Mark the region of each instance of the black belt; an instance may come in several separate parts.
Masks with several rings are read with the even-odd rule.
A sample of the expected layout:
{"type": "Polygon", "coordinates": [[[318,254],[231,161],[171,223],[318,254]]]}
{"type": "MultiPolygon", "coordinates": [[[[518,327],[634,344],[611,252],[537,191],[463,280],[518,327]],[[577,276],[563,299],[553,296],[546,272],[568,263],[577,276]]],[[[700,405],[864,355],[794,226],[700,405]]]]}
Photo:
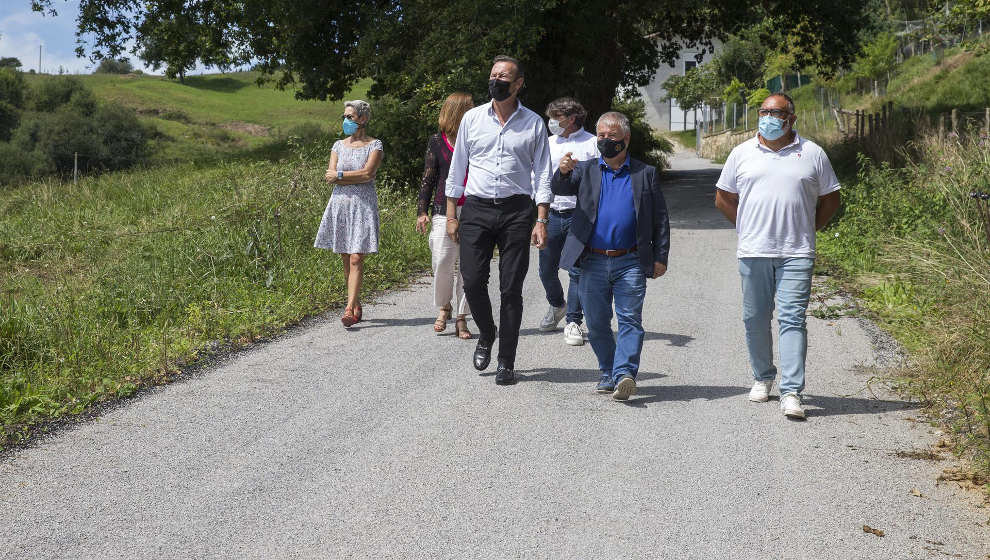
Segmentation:
{"type": "Polygon", "coordinates": [[[556,210],[551,208],[549,212],[560,216],[567,216],[571,215],[574,211],[574,209],[560,210],[556,210]]]}
{"type": "Polygon", "coordinates": [[[512,204],[525,200],[531,200],[530,195],[518,194],[507,197],[499,198],[486,198],[473,195],[468,195],[466,199],[474,202],[492,206],[498,206],[512,204]]]}

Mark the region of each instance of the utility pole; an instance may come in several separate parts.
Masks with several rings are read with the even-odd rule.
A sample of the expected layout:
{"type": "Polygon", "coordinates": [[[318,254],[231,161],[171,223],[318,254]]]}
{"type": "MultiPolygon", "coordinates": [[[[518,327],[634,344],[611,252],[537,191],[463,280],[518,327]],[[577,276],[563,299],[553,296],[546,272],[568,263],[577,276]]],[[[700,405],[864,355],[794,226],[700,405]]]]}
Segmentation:
{"type": "Polygon", "coordinates": [[[38,70],[38,74],[42,74],[42,44],[39,44],[39,59],[38,70]]]}

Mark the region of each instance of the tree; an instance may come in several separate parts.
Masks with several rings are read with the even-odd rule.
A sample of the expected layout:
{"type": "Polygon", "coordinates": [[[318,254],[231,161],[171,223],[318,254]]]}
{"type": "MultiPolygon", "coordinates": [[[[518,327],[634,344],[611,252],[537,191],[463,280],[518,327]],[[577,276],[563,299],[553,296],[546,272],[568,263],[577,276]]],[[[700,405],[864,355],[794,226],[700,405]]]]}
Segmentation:
{"type": "MultiPolygon", "coordinates": [[[[360,2],[337,0],[80,0],[78,21],[79,55],[118,57],[131,39],[149,60],[167,61],[173,54],[180,65],[194,58],[219,67],[254,62],[280,87],[296,83],[298,98],[341,99],[361,77],[373,80],[369,94],[376,102],[379,130],[398,135],[385,140],[404,143],[397,151],[391,146],[387,167],[405,161],[403,174],[410,175],[421,155],[424,133],[435,128],[435,110],[446,95],[457,89],[473,93],[478,101],[486,99],[485,84],[493,55],[503,53],[518,57],[528,66],[524,102],[538,111],[557,96],[572,95],[584,102],[592,118],[609,108],[614,97],[649,82],[659,64],[675,60],[682,46],[699,45],[710,48],[710,39],[764,20],[771,13],[785,29],[805,15],[813,31],[795,36],[813,61],[825,68],[848,62],[856,52],[855,33],[861,24],[862,0],[765,0],[759,4],[726,0],[652,0],[644,3],[595,0],[367,0],[360,2]]],[[[53,12],[55,0],[30,0],[35,10],[53,12]]]]}
{"type": "Polygon", "coordinates": [[[722,92],[722,87],[718,79],[717,66],[711,62],[695,67],[687,71],[684,76],[676,75],[672,76],[662,85],[667,93],[664,100],[676,99],[678,106],[682,109],[690,111],[699,108],[704,104],[713,105],[719,103],[719,97],[722,92]]]}
{"type": "Polygon", "coordinates": [[[763,78],[763,67],[767,54],[767,50],[760,38],[761,26],[752,26],[746,28],[738,33],[730,36],[723,46],[715,60],[718,68],[720,82],[728,84],[734,79],[738,79],[746,86],[753,88],[762,86],[763,78]]]}
{"type": "Polygon", "coordinates": [[[125,58],[120,59],[106,58],[99,62],[99,64],[93,73],[122,74],[127,74],[133,72],[133,65],[125,58]]]}
{"type": "Polygon", "coordinates": [[[886,75],[893,70],[896,64],[896,56],[898,45],[897,37],[890,33],[881,33],[868,43],[863,46],[862,53],[855,61],[853,67],[853,72],[858,77],[873,79],[878,79],[886,75]]]}
{"type": "Polygon", "coordinates": [[[18,58],[14,57],[0,57],[0,68],[6,68],[17,69],[22,67],[22,63],[18,58]]]}

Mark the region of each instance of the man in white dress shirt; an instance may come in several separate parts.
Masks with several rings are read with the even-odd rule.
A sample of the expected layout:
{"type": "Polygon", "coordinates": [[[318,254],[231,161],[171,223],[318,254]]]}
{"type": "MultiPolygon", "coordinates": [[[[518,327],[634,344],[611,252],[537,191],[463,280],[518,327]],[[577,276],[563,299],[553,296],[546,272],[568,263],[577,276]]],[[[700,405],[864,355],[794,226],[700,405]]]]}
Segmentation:
{"type": "Polygon", "coordinates": [[[517,96],[523,85],[523,70],[518,60],[505,56],[497,56],[490,73],[489,91],[492,101],[468,111],[461,120],[446,186],[448,208],[447,230],[452,239],[460,242],[460,259],[465,295],[480,332],[473,358],[474,367],[481,371],[489,366],[492,347],[497,336],[499,343],[496,385],[515,384],[514,364],[523,307],[522,289],[529,264],[529,243],[542,249],[546,242],[549,205],[553,198],[550,188],[551,166],[546,126],[539,115],[521,105],[517,96]],[[496,327],[488,294],[490,264],[495,246],[499,248],[500,312],[500,328],[496,327]],[[458,221],[455,206],[462,193],[467,196],[458,221]],[[537,204],[537,224],[533,224],[533,199],[537,204]],[[461,184],[469,168],[467,185],[461,184]]]}
{"type": "MultiPolygon", "coordinates": [[[[569,229],[573,212],[576,206],[576,196],[556,195],[550,206],[547,245],[539,254],[539,274],[550,307],[539,324],[540,331],[555,331],[560,320],[566,317],[564,333],[564,343],[577,346],[585,344],[581,326],[583,315],[579,294],[579,280],[580,270],[576,267],[569,270],[569,283],[566,299],[558,274],[561,254],[569,229]]],[[[549,120],[548,127],[552,135],[549,139],[552,169],[556,170],[562,158],[567,155],[577,162],[599,158],[596,136],[583,129],[587,111],[576,99],[563,97],[550,102],[545,113],[549,120]]]]}

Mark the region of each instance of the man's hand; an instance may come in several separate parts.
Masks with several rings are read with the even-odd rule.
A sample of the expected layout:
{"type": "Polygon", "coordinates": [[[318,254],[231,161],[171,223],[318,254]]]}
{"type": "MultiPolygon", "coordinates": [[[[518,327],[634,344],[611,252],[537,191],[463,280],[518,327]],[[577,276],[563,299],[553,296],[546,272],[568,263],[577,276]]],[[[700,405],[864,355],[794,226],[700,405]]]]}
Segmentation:
{"type": "Polygon", "coordinates": [[[665,264],[658,262],[654,262],[653,276],[652,274],[651,278],[654,279],[658,278],[664,275],[667,270],[667,266],[665,264]]]}
{"type": "Polygon", "coordinates": [[[572,152],[567,152],[562,158],[559,165],[559,170],[562,175],[567,175],[574,169],[578,162],[572,158],[572,152]]]}
{"type": "Polygon", "coordinates": [[[428,233],[429,229],[428,225],[430,221],[428,215],[424,214],[418,216],[416,223],[416,231],[422,234],[428,233]]]}
{"type": "Polygon", "coordinates": [[[455,243],[459,243],[459,221],[455,218],[447,218],[446,229],[447,234],[450,239],[455,243]]]}
{"type": "Polygon", "coordinates": [[[548,235],[547,234],[546,224],[537,221],[532,231],[531,240],[532,245],[539,249],[545,248],[548,235]]]}

